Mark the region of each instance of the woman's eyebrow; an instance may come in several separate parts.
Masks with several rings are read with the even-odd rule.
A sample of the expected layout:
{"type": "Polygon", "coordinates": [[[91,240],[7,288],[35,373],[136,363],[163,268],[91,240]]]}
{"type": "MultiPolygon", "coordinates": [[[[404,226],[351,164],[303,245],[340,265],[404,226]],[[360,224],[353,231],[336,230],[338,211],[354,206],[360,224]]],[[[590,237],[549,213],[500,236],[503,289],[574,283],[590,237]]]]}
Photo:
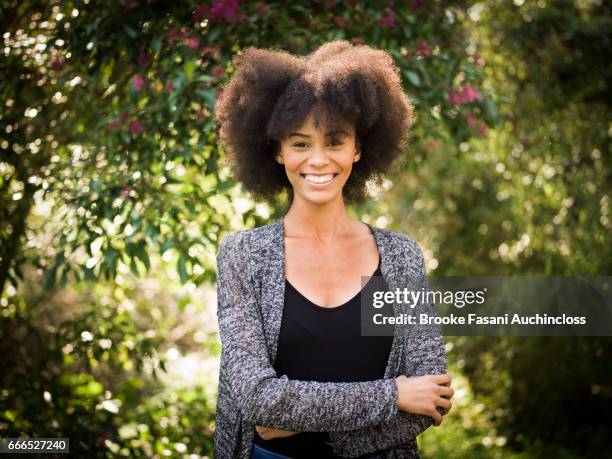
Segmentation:
{"type": "MultiPolygon", "coordinates": [[[[328,131],[326,135],[338,135],[336,134],[349,135],[347,134],[349,133],[344,130],[340,129],[335,129],[337,130],[328,131]]],[[[291,133],[286,137],[291,137],[296,136],[308,138],[310,137],[309,135],[297,132],[293,132],[295,133],[291,133]]]]}

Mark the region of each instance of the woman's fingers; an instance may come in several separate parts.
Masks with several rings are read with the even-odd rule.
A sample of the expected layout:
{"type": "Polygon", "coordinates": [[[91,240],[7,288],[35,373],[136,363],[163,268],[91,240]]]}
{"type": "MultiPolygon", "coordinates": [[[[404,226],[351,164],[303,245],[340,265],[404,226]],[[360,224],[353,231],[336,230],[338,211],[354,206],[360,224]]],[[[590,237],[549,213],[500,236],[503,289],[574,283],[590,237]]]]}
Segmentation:
{"type": "Polygon", "coordinates": [[[430,418],[431,416],[434,421],[434,423],[437,427],[438,426],[442,423],[442,415],[434,408],[430,413],[430,418]]]}
{"type": "Polygon", "coordinates": [[[452,379],[451,375],[447,373],[447,374],[430,375],[434,383],[439,384],[450,384],[452,379]]]}
{"type": "Polygon", "coordinates": [[[283,438],[294,435],[298,432],[289,431],[281,429],[271,428],[261,426],[257,425],[256,428],[257,433],[265,440],[269,440],[277,438],[283,438]]]}
{"type": "Polygon", "coordinates": [[[446,386],[440,386],[439,390],[439,394],[442,396],[450,398],[454,395],[454,390],[452,387],[446,386]]]}
{"type": "Polygon", "coordinates": [[[448,411],[451,409],[452,405],[452,404],[449,400],[440,397],[436,402],[436,406],[439,406],[447,410],[448,411]]]}

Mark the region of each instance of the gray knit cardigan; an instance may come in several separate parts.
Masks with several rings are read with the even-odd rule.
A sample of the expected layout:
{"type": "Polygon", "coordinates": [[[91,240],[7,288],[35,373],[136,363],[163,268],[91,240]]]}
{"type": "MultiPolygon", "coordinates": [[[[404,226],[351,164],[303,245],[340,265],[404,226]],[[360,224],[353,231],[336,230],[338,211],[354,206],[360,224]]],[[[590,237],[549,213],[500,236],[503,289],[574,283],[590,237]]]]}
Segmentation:
{"type": "MultiPolygon", "coordinates": [[[[425,333],[417,326],[396,326],[389,358],[383,378],[374,381],[340,383],[294,380],[284,375],[277,375],[273,367],[275,358],[284,302],[285,273],[284,258],[284,222],[280,219],[272,223],[258,228],[230,233],[222,241],[217,256],[217,286],[218,304],[217,315],[222,346],[214,439],[214,458],[250,459],[256,424],[288,430],[327,432],[335,453],[343,457],[355,457],[378,450],[389,449],[388,458],[419,458],[416,437],[434,423],[431,417],[404,412],[397,408],[397,386],[393,378],[399,375],[415,376],[446,373],[447,367],[444,341],[439,329],[425,333]]],[[[407,278],[426,280],[422,253],[416,242],[406,235],[368,225],[375,238],[381,259],[383,277],[391,289],[402,288],[407,278]]],[[[394,314],[433,312],[433,305],[421,304],[412,310],[401,302],[393,305],[394,314]]]]}

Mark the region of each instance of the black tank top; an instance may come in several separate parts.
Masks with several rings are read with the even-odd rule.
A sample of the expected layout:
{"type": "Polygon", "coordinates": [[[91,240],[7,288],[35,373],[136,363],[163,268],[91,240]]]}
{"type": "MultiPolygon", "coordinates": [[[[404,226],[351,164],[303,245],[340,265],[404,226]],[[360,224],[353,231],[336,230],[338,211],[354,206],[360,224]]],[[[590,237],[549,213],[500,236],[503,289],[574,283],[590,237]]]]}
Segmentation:
{"type": "MultiPolygon", "coordinates": [[[[276,358],[274,367],[278,376],[285,374],[290,379],[325,382],[348,382],[369,381],[383,378],[394,336],[361,336],[361,300],[362,294],[372,295],[373,290],[389,290],[383,278],[379,259],[378,267],[363,289],[347,302],[335,307],[324,307],[317,305],[305,297],[286,280],[284,304],[276,358]]],[[[337,458],[341,456],[334,455],[332,447],[324,443],[328,438],[327,432],[301,432],[286,438],[264,440],[256,433],[255,443],[268,450],[294,458],[337,458]]],[[[371,457],[374,453],[360,457],[371,457]]]]}

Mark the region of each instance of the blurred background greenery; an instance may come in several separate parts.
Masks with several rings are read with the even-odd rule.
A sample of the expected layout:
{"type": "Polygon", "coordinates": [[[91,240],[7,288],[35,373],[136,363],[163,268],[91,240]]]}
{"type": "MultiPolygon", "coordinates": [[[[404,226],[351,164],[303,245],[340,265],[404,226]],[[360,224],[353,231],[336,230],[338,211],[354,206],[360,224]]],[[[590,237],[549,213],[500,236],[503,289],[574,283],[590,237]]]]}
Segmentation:
{"type": "MultiPolygon", "coordinates": [[[[382,48],[392,53],[418,114],[403,163],[363,207],[349,209],[356,218],[411,235],[422,246],[430,275],[554,274],[609,275],[612,257],[610,239],[610,103],[612,14],[609,2],[592,0],[386,1],[191,1],[133,0],[45,1],[7,0],[2,2],[0,69],[0,437],[69,437],[73,457],[211,457],[219,344],[215,312],[215,255],[219,242],[228,231],[266,224],[286,212],[286,201],[275,206],[253,201],[231,178],[224,151],[216,145],[214,105],[232,71],[230,56],[248,46],[278,48],[304,55],[328,40],[343,39],[382,48]]],[[[418,439],[424,458],[604,457],[610,450],[612,427],[612,339],[607,337],[573,338],[447,337],[450,368],[455,377],[455,408],[440,428],[431,428],[418,439]]]]}

